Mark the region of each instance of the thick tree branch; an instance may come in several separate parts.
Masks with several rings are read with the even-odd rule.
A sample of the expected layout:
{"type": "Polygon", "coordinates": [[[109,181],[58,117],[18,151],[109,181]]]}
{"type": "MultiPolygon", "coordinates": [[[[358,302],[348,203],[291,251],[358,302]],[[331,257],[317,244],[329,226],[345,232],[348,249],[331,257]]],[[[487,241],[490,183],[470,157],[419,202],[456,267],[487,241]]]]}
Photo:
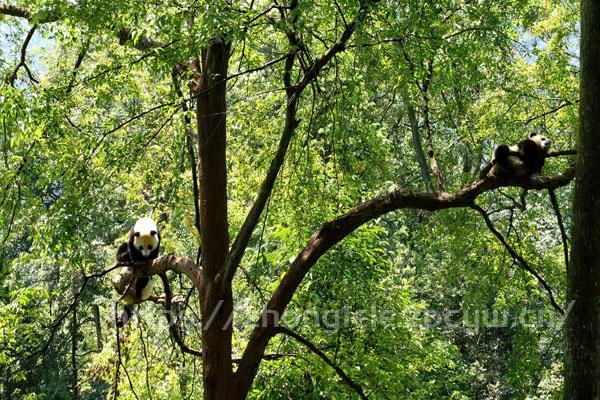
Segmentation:
{"type": "Polygon", "coordinates": [[[333,57],[345,49],[348,42],[355,30],[357,24],[363,21],[368,14],[368,9],[375,1],[362,0],[360,3],[360,8],[354,21],[346,25],[342,34],[336,42],[318,59],[314,61],[296,87],[297,91],[301,91],[316,78],[324,66],[326,66],[333,57]]]}
{"type": "Polygon", "coordinates": [[[546,155],[546,158],[558,157],[566,155],[576,155],[578,151],[574,150],[563,150],[561,151],[553,151],[546,155]]]}
{"type": "Polygon", "coordinates": [[[256,325],[249,340],[236,375],[239,381],[249,385],[258,368],[260,361],[268,342],[275,332],[276,323],[282,316],[293,295],[310,269],[325,252],[365,223],[390,212],[406,208],[433,211],[454,208],[471,207],[477,197],[483,193],[502,187],[512,186],[536,190],[557,188],[569,184],[575,176],[575,168],[571,167],[562,174],[553,176],[516,177],[504,178],[490,177],[477,181],[454,193],[441,192],[437,193],[413,192],[405,188],[401,188],[383,196],[365,202],[355,207],[347,213],[323,224],[311,237],[306,245],[292,263],[276,289],[256,325]]]}
{"type": "Polygon", "coordinates": [[[0,14],[26,19],[31,22],[32,21],[37,24],[48,23],[54,22],[60,19],[62,16],[58,10],[42,11],[38,13],[35,13],[30,10],[26,8],[9,4],[0,3],[0,14]]]}
{"type": "Polygon", "coordinates": [[[163,274],[170,270],[178,274],[186,275],[190,280],[196,289],[199,289],[203,281],[203,273],[202,268],[197,265],[194,261],[188,258],[169,254],[156,259],[151,263],[143,263],[125,264],[117,263],[116,266],[125,266],[132,267],[133,271],[132,274],[118,282],[113,282],[116,288],[123,288],[131,282],[135,278],[146,276],[158,275],[163,274]]]}
{"type": "Polygon", "coordinates": [[[27,19],[31,19],[32,15],[30,11],[25,8],[9,4],[0,4],[0,14],[27,19]]]}
{"type": "Polygon", "coordinates": [[[433,146],[432,131],[430,116],[429,95],[428,91],[433,74],[433,61],[427,61],[427,70],[426,77],[421,85],[417,80],[417,85],[421,93],[423,101],[423,112],[424,134],[430,168],[437,181],[439,191],[445,191],[445,181],[438,164],[435,150],[433,146]]]}
{"type": "Polygon", "coordinates": [[[357,393],[360,398],[367,400],[368,398],[359,384],[353,380],[332,360],[323,352],[309,340],[288,328],[283,326],[280,326],[275,329],[275,333],[282,333],[293,338],[300,343],[307,347],[311,351],[321,358],[325,363],[329,365],[348,386],[357,393]]]}
{"type": "Polygon", "coordinates": [[[154,259],[152,264],[148,267],[135,268],[140,272],[140,275],[152,275],[164,273],[169,270],[170,270],[178,274],[186,275],[192,282],[194,286],[198,289],[202,283],[203,277],[203,270],[189,258],[177,256],[170,254],[154,259]]]}
{"type": "MultiPolygon", "coordinates": [[[[566,155],[576,155],[578,151],[574,150],[564,150],[560,151],[555,151],[545,155],[545,158],[549,158],[560,157],[566,155]]],[[[491,162],[484,166],[480,172],[480,179],[482,179],[486,177],[494,166],[494,162],[491,162]]]]}
{"type": "Polygon", "coordinates": [[[405,90],[403,91],[403,100],[406,108],[411,130],[413,142],[413,147],[414,147],[422,178],[425,188],[428,193],[433,193],[434,189],[432,183],[430,173],[422,146],[418,120],[417,120],[414,107],[411,103],[405,90]]]}
{"type": "MultiPolygon", "coordinates": [[[[272,160],[264,180],[261,185],[259,192],[248,213],[229,251],[225,264],[225,278],[222,282],[222,290],[230,284],[240,263],[248,243],[272,192],[277,177],[283,164],[293,134],[299,122],[296,118],[298,101],[302,90],[297,91],[292,87],[291,76],[296,55],[296,51],[292,51],[285,56],[285,63],[283,77],[287,100],[284,128],[275,156],[272,160]]],[[[288,31],[287,35],[289,44],[292,49],[298,48],[298,40],[293,31],[288,31]]],[[[298,0],[291,0],[290,10],[294,16],[290,18],[291,25],[295,24],[297,16],[294,12],[298,4],[298,0]]],[[[285,20],[285,12],[280,10],[282,20],[285,20]]]]}
{"type": "Polygon", "coordinates": [[[433,61],[427,60],[427,67],[425,71],[425,75],[422,79],[417,73],[415,64],[407,52],[401,40],[399,45],[413,78],[418,90],[421,95],[423,102],[423,127],[425,143],[427,150],[427,155],[431,171],[436,178],[439,191],[445,191],[445,181],[437,162],[435,150],[433,146],[431,122],[430,117],[429,95],[428,91],[433,75],[433,61]]]}
{"type": "Polygon", "coordinates": [[[284,76],[284,81],[286,86],[287,100],[285,123],[284,130],[279,143],[277,151],[270,165],[265,178],[262,183],[258,194],[244,222],[233,243],[225,264],[225,278],[222,283],[224,285],[229,285],[248,245],[251,236],[258,222],[266,204],[272,192],[276,179],[283,164],[293,134],[299,122],[296,118],[297,106],[299,97],[291,88],[291,72],[296,55],[291,53],[286,57],[284,76]]]}

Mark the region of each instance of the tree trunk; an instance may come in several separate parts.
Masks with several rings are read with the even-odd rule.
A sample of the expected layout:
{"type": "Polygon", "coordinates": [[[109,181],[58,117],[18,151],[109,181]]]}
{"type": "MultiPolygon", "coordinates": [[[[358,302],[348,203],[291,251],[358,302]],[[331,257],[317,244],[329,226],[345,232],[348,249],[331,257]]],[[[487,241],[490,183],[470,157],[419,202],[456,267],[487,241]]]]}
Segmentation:
{"type": "Polygon", "coordinates": [[[570,400],[600,399],[600,180],[597,175],[600,168],[600,89],[600,2],[596,0],[581,0],[581,42],[580,119],[575,187],[574,191],[571,265],[567,274],[567,302],[574,302],[566,320],[565,399],[570,400]]]}
{"type": "Polygon", "coordinates": [[[424,126],[425,140],[429,162],[430,168],[437,180],[438,191],[445,191],[445,183],[444,178],[437,162],[436,155],[433,145],[432,138],[431,124],[429,114],[429,96],[426,90],[423,91],[423,106],[424,126]]]}
{"type": "Polygon", "coordinates": [[[406,107],[412,134],[413,143],[423,182],[424,182],[425,188],[428,193],[433,193],[434,191],[424,151],[422,145],[418,121],[416,117],[415,111],[407,95],[403,93],[403,99],[406,107]]]}
{"type": "Polygon", "coordinates": [[[101,352],[103,348],[103,343],[102,332],[100,316],[99,306],[97,304],[93,304],[92,306],[94,322],[96,332],[97,344],[97,352],[101,352]]]}
{"type": "Polygon", "coordinates": [[[232,334],[231,320],[232,316],[232,293],[230,284],[220,285],[222,279],[229,246],[227,215],[226,131],[226,81],[230,51],[230,45],[216,38],[209,47],[202,52],[201,67],[201,74],[195,93],[197,97],[197,116],[199,139],[199,185],[203,280],[200,290],[202,326],[203,376],[204,400],[221,400],[228,399],[232,381],[231,344],[232,334]]]}
{"type": "Polygon", "coordinates": [[[71,375],[72,383],[71,381],[72,389],[72,396],[73,400],[77,400],[79,398],[78,389],[78,378],[77,355],[77,340],[78,332],[77,309],[77,305],[75,304],[72,309],[71,332],[71,359],[72,377],[71,375]]]}

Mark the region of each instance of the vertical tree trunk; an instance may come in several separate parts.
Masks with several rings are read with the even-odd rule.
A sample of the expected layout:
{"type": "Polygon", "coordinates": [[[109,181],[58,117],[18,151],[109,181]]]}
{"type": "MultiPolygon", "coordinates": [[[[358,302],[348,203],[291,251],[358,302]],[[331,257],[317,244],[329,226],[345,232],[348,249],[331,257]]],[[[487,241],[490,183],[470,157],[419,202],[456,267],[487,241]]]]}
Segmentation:
{"type": "Polygon", "coordinates": [[[433,173],[436,177],[439,191],[445,191],[445,183],[444,178],[437,162],[436,155],[433,145],[432,138],[431,125],[429,113],[429,97],[425,88],[423,92],[423,104],[424,126],[425,140],[429,162],[430,168],[433,173]]]}
{"type": "Polygon", "coordinates": [[[576,177],[573,206],[573,221],[571,262],[567,276],[567,302],[574,301],[566,322],[565,395],[566,400],[600,399],[600,180],[598,174],[600,165],[600,0],[581,0],[581,44],[580,117],[576,177]]]}
{"type": "Polygon", "coordinates": [[[79,398],[78,391],[78,381],[77,358],[77,335],[78,331],[77,318],[77,305],[75,304],[72,311],[71,330],[71,356],[72,378],[72,396],[73,400],[77,400],[79,398]]]}
{"type": "Polygon", "coordinates": [[[226,81],[230,51],[230,45],[216,38],[208,48],[202,51],[200,84],[196,87],[197,103],[197,118],[199,138],[199,160],[201,241],[202,251],[203,283],[200,290],[202,326],[203,376],[204,400],[221,400],[228,399],[232,381],[231,344],[232,332],[231,324],[232,310],[232,300],[231,285],[220,285],[222,279],[229,246],[227,215],[226,131],[226,81]]]}
{"type": "Polygon", "coordinates": [[[95,326],[97,342],[97,352],[101,352],[103,348],[103,343],[102,332],[99,307],[97,304],[93,304],[92,306],[94,322],[95,326]]]}
{"type": "Polygon", "coordinates": [[[433,193],[434,191],[424,151],[422,145],[418,121],[416,117],[415,110],[407,96],[404,93],[403,98],[406,107],[412,134],[413,143],[423,182],[428,193],[433,193]]]}

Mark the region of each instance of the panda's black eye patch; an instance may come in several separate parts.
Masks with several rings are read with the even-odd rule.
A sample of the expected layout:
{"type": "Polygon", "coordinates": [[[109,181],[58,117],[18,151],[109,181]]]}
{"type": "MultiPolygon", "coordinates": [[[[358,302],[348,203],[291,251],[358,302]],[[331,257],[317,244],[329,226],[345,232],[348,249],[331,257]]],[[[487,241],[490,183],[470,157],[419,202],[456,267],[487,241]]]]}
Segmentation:
{"type": "Polygon", "coordinates": [[[140,237],[140,232],[135,232],[134,235],[136,237],[140,237]]]}
{"type": "Polygon", "coordinates": [[[143,250],[143,246],[140,245],[139,248],[139,250],[143,250]]]}
{"type": "Polygon", "coordinates": [[[157,232],[153,230],[149,233],[153,236],[157,234],[157,232]]]}
{"type": "Polygon", "coordinates": [[[149,251],[150,250],[152,249],[152,245],[149,245],[147,246],[149,251]]]}

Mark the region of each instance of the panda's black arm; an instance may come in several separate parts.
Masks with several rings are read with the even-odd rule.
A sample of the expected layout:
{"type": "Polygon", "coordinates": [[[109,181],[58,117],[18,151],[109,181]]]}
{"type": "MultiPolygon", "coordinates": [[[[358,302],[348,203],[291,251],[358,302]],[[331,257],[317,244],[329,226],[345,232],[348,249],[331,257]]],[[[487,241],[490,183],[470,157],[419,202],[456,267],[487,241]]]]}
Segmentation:
{"type": "Polygon", "coordinates": [[[123,242],[119,247],[116,254],[116,258],[117,262],[127,264],[131,264],[132,260],[129,254],[128,246],[128,242],[123,242]]]}

